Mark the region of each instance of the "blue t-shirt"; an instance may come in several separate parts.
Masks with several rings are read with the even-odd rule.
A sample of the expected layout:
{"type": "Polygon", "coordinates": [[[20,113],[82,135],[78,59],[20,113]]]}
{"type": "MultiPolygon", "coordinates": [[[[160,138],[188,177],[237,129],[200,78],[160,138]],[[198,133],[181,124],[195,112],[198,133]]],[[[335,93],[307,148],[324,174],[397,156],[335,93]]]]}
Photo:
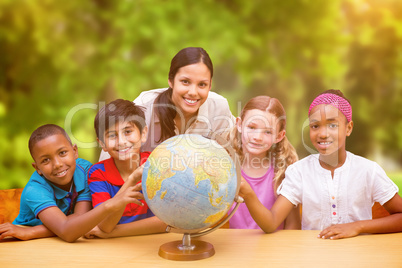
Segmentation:
{"type": "MultiPolygon", "coordinates": [[[[16,225],[21,225],[34,226],[43,224],[37,215],[46,208],[57,206],[66,216],[69,211],[71,200],[72,192],[68,192],[59,188],[35,171],[25,187],[21,195],[20,208],[19,214],[13,222],[16,225]]],[[[87,179],[88,171],[92,164],[86,160],[78,158],[76,161],[76,168],[73,176],[73,180],[76,193],[77,193],[76,202],[83,201],[87,201],[91,202],[91,194],[88,186],[87,179]]]]}

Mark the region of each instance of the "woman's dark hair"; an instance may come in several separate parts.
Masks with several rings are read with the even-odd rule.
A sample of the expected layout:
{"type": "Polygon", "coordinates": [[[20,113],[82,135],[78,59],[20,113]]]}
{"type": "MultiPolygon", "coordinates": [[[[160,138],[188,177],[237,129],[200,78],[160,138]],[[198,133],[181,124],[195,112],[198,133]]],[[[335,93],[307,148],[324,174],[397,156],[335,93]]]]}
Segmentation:
{"type": "MultiPolygon", "coordinates": [[[[166,91],[162,92],[156,99],[154,105],[154,110],[159,119],[161,126],[161,134],[159,142],[161,142],[175,135],[174,131],[175,127],[174,119],[176,115],[176,108],[171,99],[173,90],[170,86],[166,91]]],[[[197,47],[188,47],[179,51],[173,58],[171,62],[168,78],[172,83],[176,75],[180,68],[188,65],[195,64],[201,62],[205,64],[209,70],[212,78],[213,74],[213,65],[211,60],[207,52],[203,48],[197,47]]]]}

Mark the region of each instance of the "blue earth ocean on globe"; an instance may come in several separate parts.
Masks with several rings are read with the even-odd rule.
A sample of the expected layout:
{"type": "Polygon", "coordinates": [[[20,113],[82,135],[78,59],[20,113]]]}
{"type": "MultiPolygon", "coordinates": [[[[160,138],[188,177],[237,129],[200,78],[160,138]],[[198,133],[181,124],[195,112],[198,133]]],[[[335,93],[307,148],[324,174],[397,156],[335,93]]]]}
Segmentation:
{"type": "Polygon", "coordinates": [[[153,150],[144,166],[142,181],[144,198],[152,212],[161,220],[172,227],[190,232],[195,232],[207,228],[216,223],[225,216],[234,201],[237,185],[236,168],[230,156],[224,148],[216,142],[197,134],[184,134],[170,138],[159,145],[153,150]]]}

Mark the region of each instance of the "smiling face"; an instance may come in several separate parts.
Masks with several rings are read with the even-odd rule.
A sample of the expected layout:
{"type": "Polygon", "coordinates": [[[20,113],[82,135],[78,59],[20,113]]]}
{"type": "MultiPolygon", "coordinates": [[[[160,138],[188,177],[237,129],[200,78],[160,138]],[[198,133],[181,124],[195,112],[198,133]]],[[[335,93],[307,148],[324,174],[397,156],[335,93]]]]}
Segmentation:
{"type": "Polygon", "coordinates": [[[32,156],[35,162],[31,164],[37,171],[41,175],[58,187],[69,192],[72,181],[73,175],[75,171],[76,165],[75,161],[78,157],[78,152],[77,147],[69,142],[63,134],[55,134],[41,140],[34,145],[32,149],[32,156]]]}
{"type": "Polygon", "coordinates": [[[144,127],[141,134],[140,131],[134,123],[126,121],[121,121],[112,126],[106,130],[104,136],[104,143],[98,139],[98,141],[101,145],[103,150],[109,153],[112,158],[116,161],[123,161],[130,160],[134,158],[137,159],[138,155],[140,151],[141,144],[146,141],[147,131],[147,127],[144,127]]]}
{"type": "Polygon", "coordinates": [[[169,80],[169,86],[173,89],[172,96],[172,101],[186,119],[188,119],[196,115],[200,107],[206,100],[211,87],[211,74],[209,69],[204,63],[200,62],[199,63],[188,65],[180,68],[176,74],[173,81],[169,80]]]}
{"type": "Polygon", "coordinates": [[[341,154],[346,154],[346,137],[351,135],[353,127],[353,121],[347,122],[346,117],[334,106],[327,104],[321,104],[316,106],[311,110],[309,118],[310,132],[310,138],[313,145],[322,156],[328,155],[341,154]]]}
{"type": "Polygon", "coordinates": [[[244,153],[254,157],[265,157],[267,152],[273,144],[281,141],[285,135],[285,130],[279,131],[278,126],[278,121],[275,115],[268,112],[257,109],[253,109],[246,112],[243,119],[237,118],[236,125],[238,130],[241,134],[242,144],[242,149],[244,153]]]}

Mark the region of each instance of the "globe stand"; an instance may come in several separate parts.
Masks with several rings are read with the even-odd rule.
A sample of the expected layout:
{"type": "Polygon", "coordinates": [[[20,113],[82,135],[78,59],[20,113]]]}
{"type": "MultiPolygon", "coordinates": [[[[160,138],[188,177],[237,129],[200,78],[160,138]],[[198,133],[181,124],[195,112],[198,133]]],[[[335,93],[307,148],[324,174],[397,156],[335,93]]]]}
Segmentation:
{"type": "Polygon", "coordinates": [[[186,261],[198,260],[208,258],[214,255],[215,251],[213,245],[207,242],[198,240],[191,241],[191,237],[189,233],[184,233],[182,241],[174,241],[166,243],[160,246],[159,252],[159,256],[169,260],[186,261]]]}
{"type": "MultiPolygon", "coordinates": [[[[213,245],[207,242],[197,240],[191,241],[191,237],[197,237],[205,235],[210,233],[224,225],[227,221],[231,218],[238,208],[240,204],[244,202],[243,198],[239,196],[236,196],[234,201],[237,203],[235,207],[227,217],[220,223],[214,227],[199,233],[195,233],[191,234],[184,232],[182,241],[174,241],[163,244],[160,248],[158,254],[165,259],[183,261],[187,261],[204,259],[213,256],[215,252],[213,245]]],[[[167,226],[166,232],[180,232],[180,231],[170,226],[167,226]]]]}

